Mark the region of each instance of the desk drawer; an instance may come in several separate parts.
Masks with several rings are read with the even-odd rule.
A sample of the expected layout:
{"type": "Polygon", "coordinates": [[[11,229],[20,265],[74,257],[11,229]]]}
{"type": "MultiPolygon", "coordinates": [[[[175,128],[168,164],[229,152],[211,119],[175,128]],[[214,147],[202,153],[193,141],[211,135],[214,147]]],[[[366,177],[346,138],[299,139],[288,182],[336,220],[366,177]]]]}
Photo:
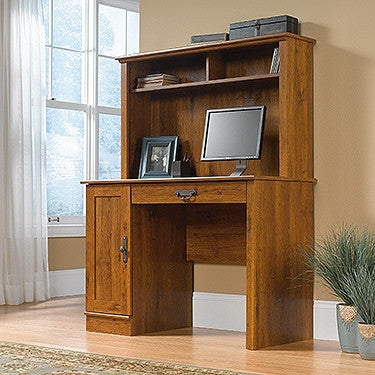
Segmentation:
{"type": "Polygon", "coordinates": [[[188,204],[211,203],[246,203],[246,182],[222,182],[218,183],[192,182],[182,182],[180,183],[147,183],[132,186],[132,204],[188,204]]]}

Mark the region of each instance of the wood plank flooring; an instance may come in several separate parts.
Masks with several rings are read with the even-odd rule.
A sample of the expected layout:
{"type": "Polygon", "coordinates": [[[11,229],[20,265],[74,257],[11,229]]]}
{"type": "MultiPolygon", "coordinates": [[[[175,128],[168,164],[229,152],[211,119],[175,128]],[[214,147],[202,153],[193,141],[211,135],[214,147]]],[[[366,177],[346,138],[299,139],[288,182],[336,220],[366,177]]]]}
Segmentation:
{"type": "Polygon", "coordinates": [[[258,374],[313,375],[317,374],[364,375],[375,374],[375,362],[362,360],[358,355],[342,353],[336,341],[311,340],[255,351],[245,350],[245,333],[202,329],[186,329],[142,336],[129,337],[107,334],[91,333],[85,332],[84,297],[79,297],[57,299],[37,304],[24,304],[20,306],[0,306],[0,341],[6,341],[46,346],[79,351],[127,357],[148,359],[207,367],[252,372],[258,374]]]}

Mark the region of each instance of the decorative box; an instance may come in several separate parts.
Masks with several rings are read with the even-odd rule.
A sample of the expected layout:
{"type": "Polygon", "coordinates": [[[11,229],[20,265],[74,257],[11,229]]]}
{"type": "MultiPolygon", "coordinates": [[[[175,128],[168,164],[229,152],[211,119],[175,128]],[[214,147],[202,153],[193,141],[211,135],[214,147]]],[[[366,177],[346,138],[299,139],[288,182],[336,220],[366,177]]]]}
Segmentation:
{"type": "Polygon", "coordinates": [[[223,41],[228,40],[229,36],[230,35],[226,32],[224,33],[207,34],[201,35],[197,35],[191,36],[191,43],[201,43],[208,42],[223,41]]]}
{"type": "Polygon", "coordinates": [[[239,39],[263,35],[280,33],[284,32],[288,32],[292,33],[297,34],[299,33],[298,26],[298,19],[287,15],[278,16],[263,18],[247,21],[232,23],[230,25],[230,29],[229,36],[230,40],[239,39]]]}

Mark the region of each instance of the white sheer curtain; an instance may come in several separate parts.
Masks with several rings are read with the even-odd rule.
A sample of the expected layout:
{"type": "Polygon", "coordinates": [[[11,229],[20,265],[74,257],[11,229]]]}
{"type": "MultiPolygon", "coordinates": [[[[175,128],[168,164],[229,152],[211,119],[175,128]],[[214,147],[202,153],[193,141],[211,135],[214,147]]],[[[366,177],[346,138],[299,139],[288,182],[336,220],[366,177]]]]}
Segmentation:
{"type": "Polygon", "coordinates": [[[0,0],[0,211],[0,304],[16,304],[49,299],[47,249],[45,166],[45,109],[44,86],[45,79],[44,66],[44,37],[41,0],[0,0]]]}

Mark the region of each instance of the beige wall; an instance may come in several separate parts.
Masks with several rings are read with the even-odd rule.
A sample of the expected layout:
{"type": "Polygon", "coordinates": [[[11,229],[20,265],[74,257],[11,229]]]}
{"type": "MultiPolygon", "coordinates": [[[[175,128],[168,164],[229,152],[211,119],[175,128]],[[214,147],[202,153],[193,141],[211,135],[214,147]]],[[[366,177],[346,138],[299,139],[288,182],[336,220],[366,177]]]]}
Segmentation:
{"type": "MultiPolygon", "coordinates": [[[[301,34],[315,38],[317,42],[314,53],[314,91],[315,161],[315,176],[318,180],[315,190],[315,218],[316,234],[323,234],[330,225],[343,222],[365,224],[375,229],[375,49],[373,43],[375,20],[375,0],[321,0],[305,1],[297,0],[164,0],[141,0],[141,50],[145,51],[175,47],[189,44],[191,35],[228,31],[230,23],[275,15],[288,14],[297,17],[301,23],[301,34]]],[[[244,293],[245,267],[195,265],[195,290],[230,293],[244,293]]],[[[316,299],[332,299],[329,293],[318,285],[315,293],[316,299]]]]}
{"type": "Polygon", "coordinates": [[[48,244],[49,250],[49,268],[51,271],[58,270],[63,270],[81,268],[85,268],[85,238],[79,237],[77,238],[49,238],[48,244]]]}

